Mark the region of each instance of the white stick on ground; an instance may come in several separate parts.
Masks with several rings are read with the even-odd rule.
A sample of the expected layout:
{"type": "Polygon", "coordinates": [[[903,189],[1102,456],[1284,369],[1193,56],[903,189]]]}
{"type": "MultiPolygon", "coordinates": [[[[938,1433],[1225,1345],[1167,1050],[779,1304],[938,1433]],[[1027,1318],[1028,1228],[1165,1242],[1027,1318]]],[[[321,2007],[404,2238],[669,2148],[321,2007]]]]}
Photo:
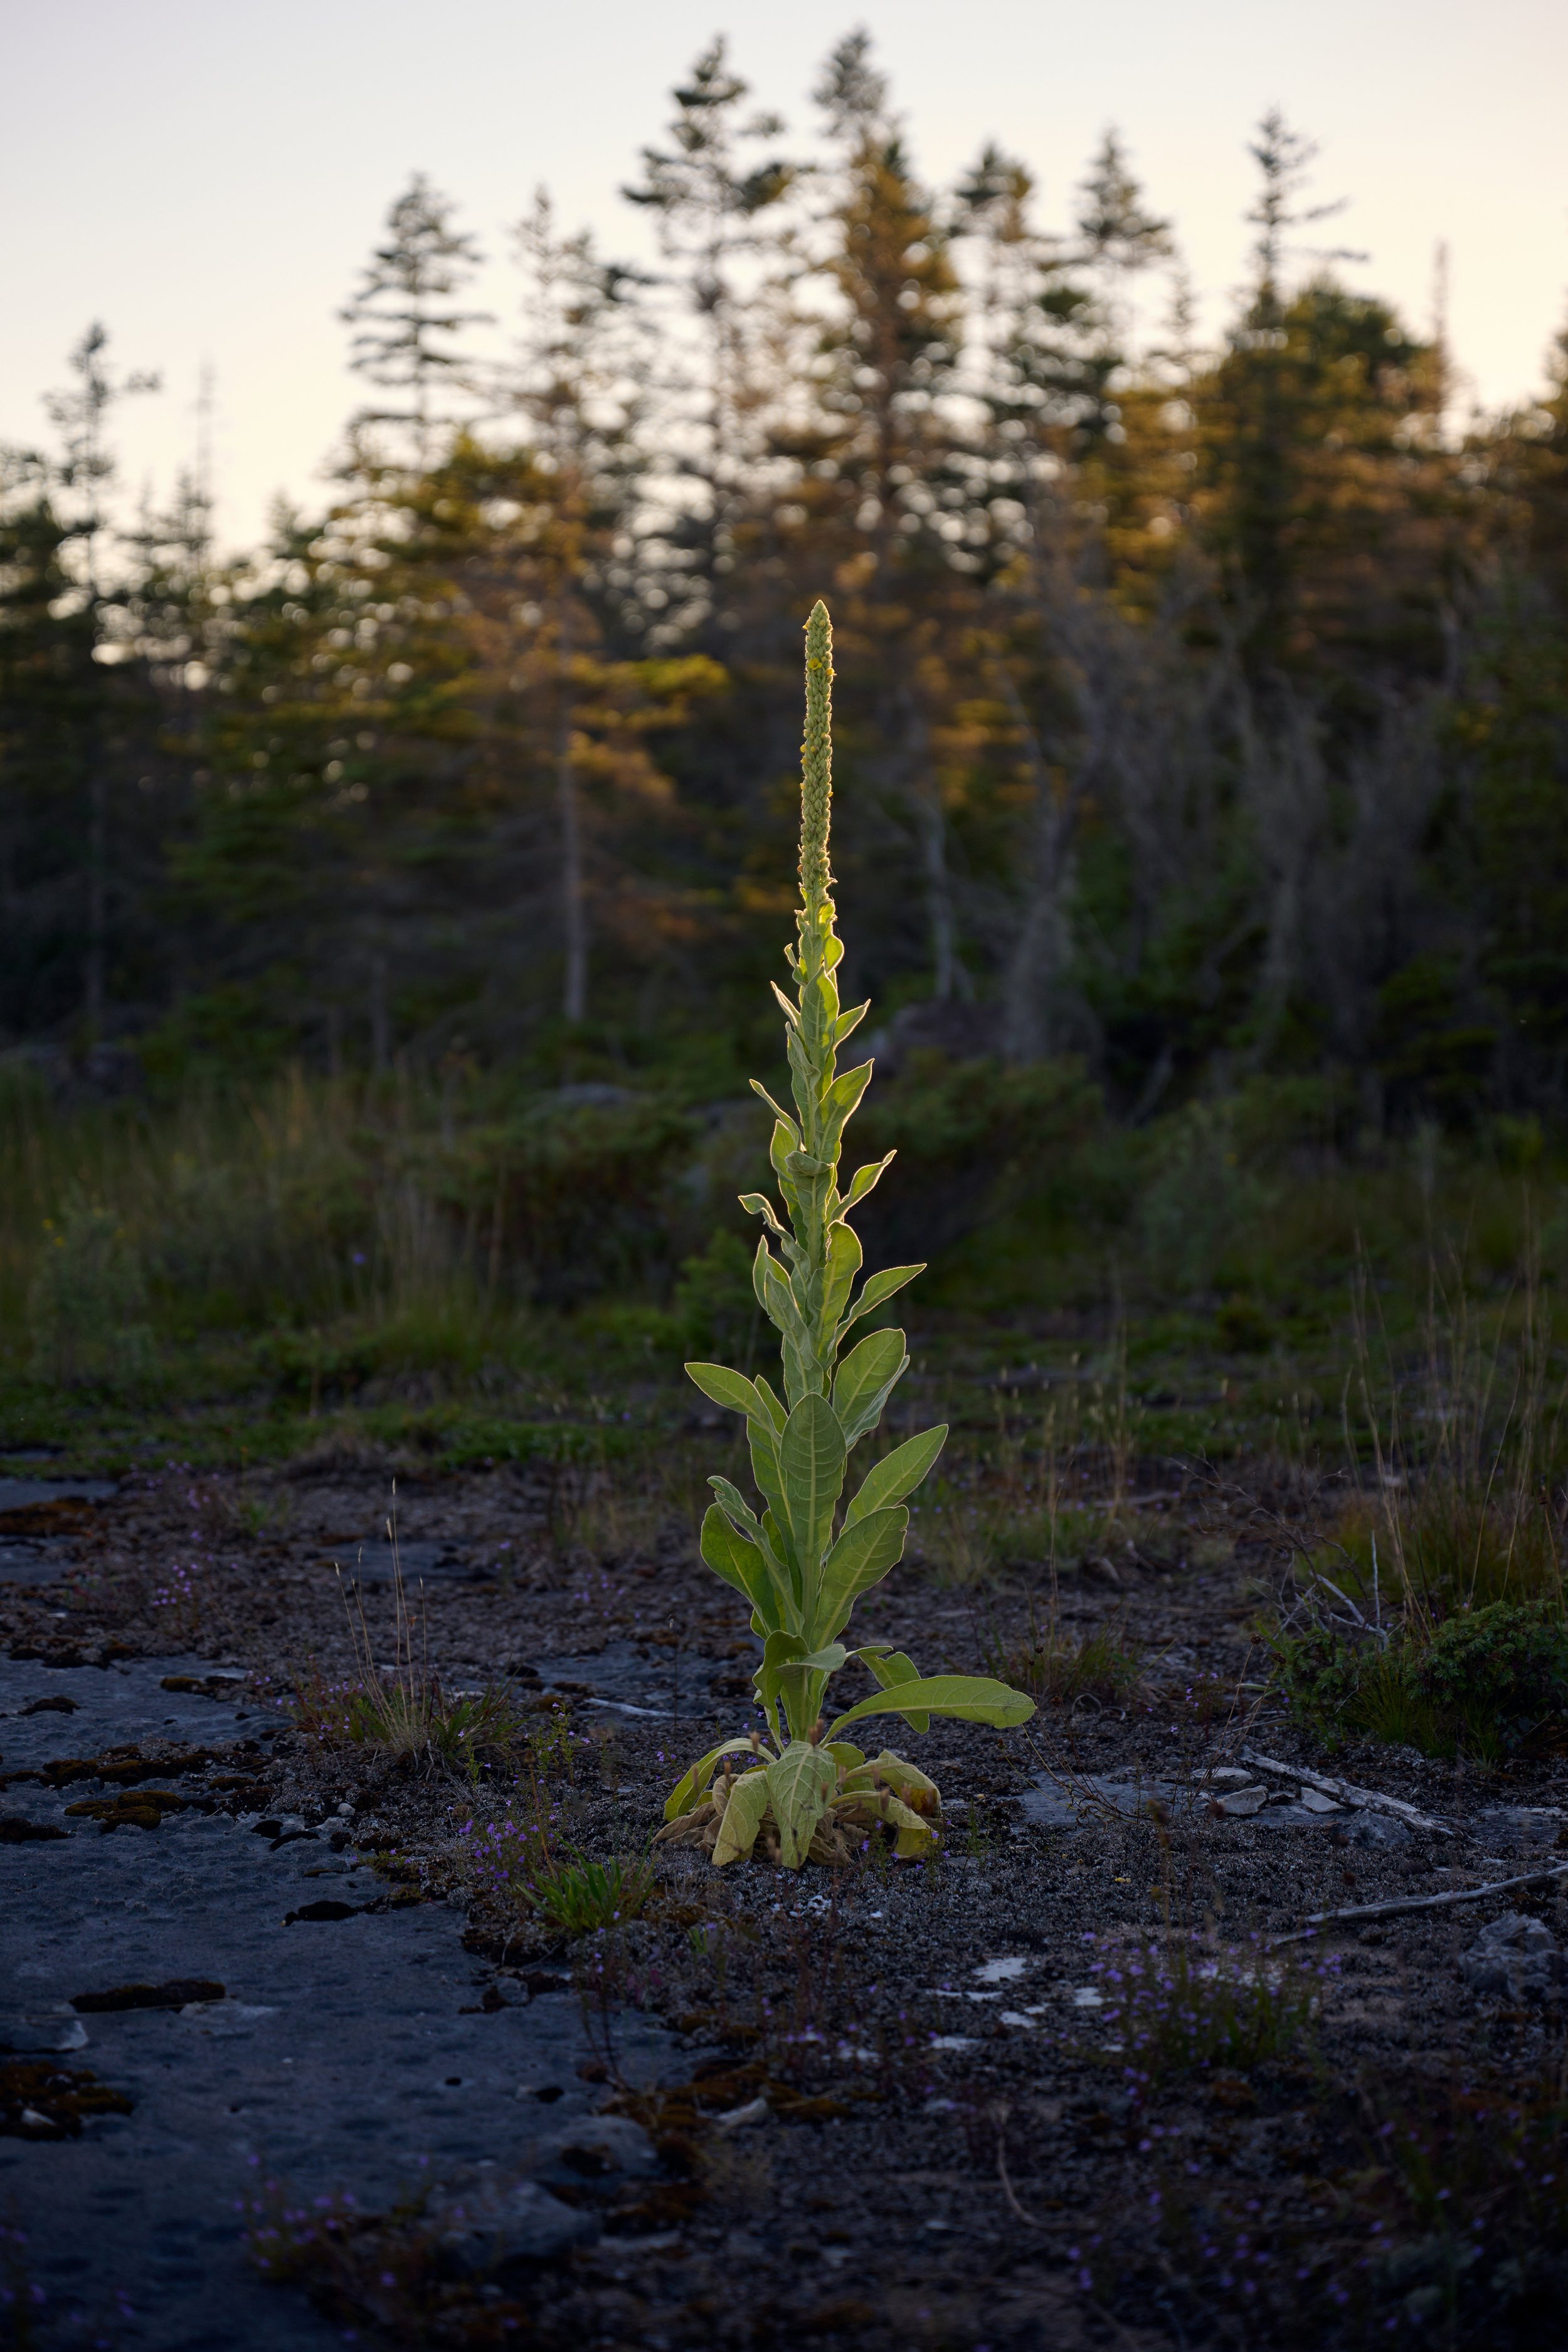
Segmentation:
{"type": "Polygon", "coordinates": [[[1431,1896],[1394,1898],[1377,1903],[1310,1915],[1303,1928],[1268,1939],[1271,1948],[1313,1937],[1326,1926],[1433,1909],[1481,1899],[1510,1890],[1544,1884],[1568,1874],[1568,1862],[1542,1870],[1468,1888],[1447,1891],[1431,1896]]]}
{"type": "Polygon", "coordinates": [[[1239,1750],[1241,1760],[1259,1770],[1296,1782],[1335,1799],[1348,1807],[1386,1813],[1431,1832],[1446,1836],[1458,1834],[1452,1825],[1428,1816],[1404,1801],[1273,1759],[1247,1747],[1239,1750]]]}

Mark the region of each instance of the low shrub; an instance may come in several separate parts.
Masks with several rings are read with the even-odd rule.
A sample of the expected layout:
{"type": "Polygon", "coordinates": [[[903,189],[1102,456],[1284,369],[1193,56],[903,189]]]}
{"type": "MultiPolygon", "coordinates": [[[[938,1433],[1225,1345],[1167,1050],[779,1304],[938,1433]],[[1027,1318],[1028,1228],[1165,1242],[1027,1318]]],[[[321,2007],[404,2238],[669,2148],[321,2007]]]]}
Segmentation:
{"type": "Polygon", "coordinates": [[[1529,1746],[1560,1745],[1568,1727],[1568,1630],[1559,1608],[1545,1601],[1516,1604],[1500,1601],[1439,1625],[1415,1662],[1415,1680],[1453,1743],[1489,1761],[1529,1746]]]}
{"type": "Polygon", "coordinates": [[[1100,1092],[1073,1061],[1049,1061],[1010,1068],[989,1059],[955,1061],[937,1050],[919,1051],[861,1113],[858,1140],[868,1156],[899,1153],[874,1204],[868,1202],[862,1224],[868,1255],[932,1257],[1023,1200],[1050,1195],[1064,1211],[1099,1206],[1074,1181],[1079,1156],[1101,1133],[1105,1113],[1100,1092]]]}
{"type": "Polygon", "coordinates": [[[1468,1755],[1484,1763],[1500,1763],[1521,1753],[1560,1749],[1568,1737],[1568,1627],[1554,1602],[1542,1601],[1521,1603],[1494,1602],[1427,1628],[1419,1622],[1399,1627],[1384,1643],[1316,1622],[1302,1631],[1269,1635],[1278,1685],[1300,1722],[1333,1744],[1362,1734],[1437,1756],[1468,1755]]]}
{"type": "Polygon", "coordinates": [[[1266,1202],[1261,1183],[1241,1162],[1231,1105],[1194,1101],[1159,1124],[1150,1134],[1152,1176],[1139,1207],[1139,1220],[1146,1272],[1157,1287],[1183,1295],[1208,1288],[1226,1266],[1235,1265],[1239,1243],[1266,1202]]]}
{"type": "Polygon", "coordinates": [[[720,1227],[700,1254],[685,1258],[674,1297],[674,1317],[679,1344],[687,1355],[734,1357],[750,1372],[756,1355],[763,1321],[752,1282],[752,1252],[733,1234],[720,1227]]]}

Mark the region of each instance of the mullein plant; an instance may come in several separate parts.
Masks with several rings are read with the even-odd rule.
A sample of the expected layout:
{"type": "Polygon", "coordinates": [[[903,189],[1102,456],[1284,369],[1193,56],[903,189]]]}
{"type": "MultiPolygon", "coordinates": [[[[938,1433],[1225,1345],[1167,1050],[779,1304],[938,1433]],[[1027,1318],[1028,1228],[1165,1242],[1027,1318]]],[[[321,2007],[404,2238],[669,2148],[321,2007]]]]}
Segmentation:
{"type": "Polygon", "coordinates": [[[841,958],[828,861],[831,791],[831,626],[820,600],[807,622],[797,948],[786,950],[796,1001],[774,985],[785,1018],[795,1117],[752,1082],[775,1118],[770,1155],[787,1223],[763,1193],[741,1195],[742,1206],[763,1221],[752,1273],[757,1298],[780,1335],[784,1401],[766,1380],[700,1361],[685,1368],[708,1398],[744,1416],[761,1517],[729,1479],[715,1475],[700,1542],[704,1562],[747,1600],[763,1655],[753,1679],[765,1732],[721,1742],[688,1770],[668,1801],[662,1839],[701,1845],[720,1865],[760,1851],[793,1870],[807,1860],[841,1861],[879,1824],[903,1857],[925,1853],[941,1835],[941,1795],[930,1777],[890,1750],[870,1757],[843,1735],[868,1717],[895,1714],[923,1733],[933,1715],[1006,1727],[1034,1714],[1029,1697],[989,1677],[921,1675],[909,1657],[878,1643],[850,1651],[841,1639],[858,1596],[884,1579],[901,1558],[910,1517],[905,1499],[932,1469],[947,1434],[945,1423],[907,1439],[874,1464],[840,1516],[850,1452],[874,1432],[909,1360],[901,1329],[876,1329],[840,1354],[847,1334],[924,1269],[909,1265],[866,1276],[856,1293],[863,1249],[847,1218],[878,1181],[892,1156],[860,1168],[842,1193],[837,1172],[845,1129],[871,1079],[870,1061],[838,1076],[837,1055],[868,1007],[841,1011],[835,975],[841,958]],[[854,1657],[880,1687],[826,1723],[824,1700],[831,1678],[854,1657]]]}

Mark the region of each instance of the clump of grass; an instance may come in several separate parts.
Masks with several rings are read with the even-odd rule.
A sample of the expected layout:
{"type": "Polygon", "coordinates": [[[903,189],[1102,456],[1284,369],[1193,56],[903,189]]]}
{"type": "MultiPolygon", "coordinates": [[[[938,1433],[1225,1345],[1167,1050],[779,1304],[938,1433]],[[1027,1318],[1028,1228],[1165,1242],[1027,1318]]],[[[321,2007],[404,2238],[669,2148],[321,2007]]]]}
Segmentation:
{"type": "Polygon", "coordinates": [[[1435,1626],[1449,1617],[1504,1601],[1563,1600],[1562,1558],[1565,1538],[1562,1496],[1553,1497],[1545,1484],[1522,1487],[1504,1460],[1489,1478],[1475,1482],[1442,1464],[1417,1476],[1414,1490],[1402,1479],[1376,1495],[1355,1493],[1344,1503],[1332,1526],[1331,1539],[1314,1548],[1310,1566],[1366,1613],[1374,1607],[1374,1596],[1435,1626]]]}
{"type": "Polygon", "coordinates": [[[1306,1552],[1307,1580],[1268,1636],[1281,1688],[1301,1721],[1331,1739],[1361,1732],[1440,1756],[1464,1752],[1487,1764],[1568,1743],[1568,1601],[1562,1565],[1568,1542],[1568,1463],[1563,1459],[1562,1399],[1550,1393],[1551,1336],[1532,1276],[1527,1275],[1518,1330],[1482,1348],[1461,1289],[1449,1300],[1432,1269],[1422,1362],[1402,1379],[1391,1362],[1379,1391],[1365,1318],[1365,1280],[1358,1292],[1358,1373],[1373,1486],[1359,1484],[1327,1535],[1306,1552]]]}
{"type": "Polygon", "coordinates": [[[1218,2068],[1241,2072],[1289,2054],[1307,2038],[1319,2013],[1324,1983],[1338,1969],[1336,1955],[1314,1964],[1268,1955],[1257,1937],[1247,1947],[1209,1948],[1183,1935],[1143,1946],[1103,1945],[1091,1934],[1084,1939],[1098,1949],[1089,1969],[1103,2001],[1097,2017],[1109,2031],[1108,2050],[1121,2056],[1129,2089],[1138,2098],[1173,2074],[1218,2068]]]}
{"type": "Polygon", "coordinates": [[[470,1819],[460,1825],[457,1837],[460,1874],[473,1891],[504,1909],[531,1913],[566,1935],[580,1936],[604,1930],[642,1916],[654,1890],[654,1874],[646,1859],[616,1857],[605,1862],[556,1853],[552,1838],[557,1818],[534,1777],[521,1799],[487,1819],[470,1819]]]}
{"type": "Polygon", "coordinates": [[[556,1501],[563,1541],[567,1548],[584,1549],[598,1561],[618,1561],[650,1551],[671,1512],[661,1481],[655,1477],[647,1486],[614,1476],[603,1464],[585,1468],[577,1476],[561,1481],[556,1501]]]}
{"type": "Polygon", "coordinates": [[[504,1760],[523,1745],[529,1727],[515,1694],[504,1685],[490,1685],[477,1692],[447,1692],[429,1663],[426,1625],[422,1615],[416,1627],[404,1579],[397,1535],[395,1485],[393,1511],[386,1523],[393,1553],[394,1663],[386,1670],[377,1666],[361,1593],[342,1593],[355,1669],[349,1677],[333,1684],[315,1671],[296,1677],[293,1709],[299,1727],[318,1740],[373,1748],[390,1762],[465,1772],[473,1780],[487,1765],[504,1760]]]}
{"type": "Polygon", "coordinates": [[[1125,1622],[1119,1619],[1076,1635],[1066,1631],[1054,1611],[1042,1622],[1032,1616],[1028,1633],[999,1654],[996,1673],[1037,1696],[1070,1709],[1089,1700],[1101,1706],[1122,1705],[1136,1696],[1143,1684],[1143,1671],[1140,1653],[1127,1641],[1125,1622]]]}
{"type": "Polygon", "coordinates": [[[555,1863],[549,1873],[541,1876],[531,1891],[535,1908],[551,1923],[567,1934],[576,1936],[605,1929],[639,1916],[646,1908],[654,1886],[653,1870],[645,1860],[617,1857],[605,1863],[582,1859],[555,1863]]]}
{"type": "Polygon", "coordinates": [[[35,1375],[61,1386],[99,1385],[120,1389],[142,1382],[152,1368],[153,1353],[145,1274],[137,1247],[122,1219],[112,1209],[85,1197],[73,1186],[57,1217],[45,1217],[27,1300],[35,1375]]]}
{"type": "Polygon", "coordinates": [[[434,1675],[411,1694],[401,1681],[393,1681],[375,1690],[361,1689],[352,1705],[352,1738],[382,1748],[390,1756],[407,1755],[475,1774],[487,1758],[498,1759],[508,1754],[526,1734],[513,1695],[502,1685],[489,1685],[478,1692],[447,1694],[434,1675]]]}
{"type": "Polygon", "coordinates": [[[388,1760],[461,1771],[475,1779],[487,1763],[503,1760],[527,1735],[513,1693],[496,1685],[477,1692],[446,1693],[436,1676],[411,1679],[402,1675],[373,1682],[359,1675],[334,1682],[314,1668],[295,1675],[289,1708],[298,1727],[317,1742],[374,1748],[388,1760]]]}
{"type": "Polygon", "coordinates": [[[921,1564],[935,1584],[951,1591],[972,1591],[994,1586],[1000,1560],[990,1517],[976,1506],[956,1503],[919,1506],[916,1538],[921,1564]]]}
{"type": "Polygon", "coordinates": [[[286,1486],[274,1483],[257,1484],[247,1480],[233,1490],[215,1486],[210,1494],[209,1509],[212,1519],[224,1535],[251,1540],[285,1536],[293,1525],[295,1511],[293,1496],[286,1486]]]}

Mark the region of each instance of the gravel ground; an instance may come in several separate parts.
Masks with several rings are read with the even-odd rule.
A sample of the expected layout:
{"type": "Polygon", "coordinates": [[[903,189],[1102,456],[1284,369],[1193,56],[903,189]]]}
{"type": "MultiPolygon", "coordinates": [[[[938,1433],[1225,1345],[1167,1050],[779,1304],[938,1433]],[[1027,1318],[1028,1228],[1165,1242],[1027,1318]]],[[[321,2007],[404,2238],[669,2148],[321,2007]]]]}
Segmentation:
{"type": "MultiPolygon", "coordinates": [[[[109,1836],[64,1801],[129,1804],[146,1780],[12,1780],[0,1803],[15,1818],[68,1826],[69,1846],[22,1833],[1,1859],[39,1937],[89,1915],[92,1874],[212,1835],[242,1842],[282,1873],[343,1865],[386,1906],[388,1930],[446,1919],[442,2028],[478,2048],[571,2011],[573,2044],[552,2062],[580,2111],[627,2125],[617,2156],[563,2171],[544,2133],[475,2113],[436,2149],[433,2179],[468,2163],[523,2182],[579,2219],[571,2242],[463,2268],[450,2245],[447,2189],[399,2210],[383,2163],[344,2144],[331,2119],[381,2079],[374,2044],[319,2082],[315,2119],[275,2169],[291,2286],[266,2297],[314,2296],[315,2325],[402,2343],[1021,2347],[1108,2343],[1366,2343],[1406,2326],[1435,2343],[1555,2344],[1559,2303],[1503,2282],[1478,2320],[1396,2151],[1489,2084],[1527,2105],[1562,2049],[1552,2000],[1468,1982],[1460,1964],[1484,1927],[1517,1913],[1568,1942],[1568,1906],[1549,1883],[1444,1908],[1347,1922],[1276,1950],[1313,1913],[1456,1890],[1552,1865],[1566,1796],[1560,1765],[1489,1777],[1373,1747],[1325,1758],[1259,1706],[1250,1623],[1269,1556],[1267,1523],[1170,1504],[1163,1528],[1064,1580],[1062,1619],[1075,1632],[1112,1625],[1145,1655],[1145,1681],[1121,1705],[1051,1706],[1012,1733],[940,1726],[900,1743],[941,1781],[949,1813],[941,1859],[784,1874],[658,1849],[644,1916],[601,1936],[564,1940],[464,1871],[464,1822],[547,1807],[557,1846],[604,1858],[644,1852],[672,1779],[710,1739],[747,1727],[750,1642],[741,1608],[698,1564],[683,1521],[563,1529],[550,1480],[506,1471],[428,1482],[400,1475],[395,1506],[419,1647],[450,1691],[510,1677],[533,1765],[459,1780],[301,1732],[280,1696],[302,1677],[319,1695],[353,1671],[356,1638],[392,1662],[384,1462],[325,1457],[261,1479],[142,1473],[110,1496],[0,1500],[0,1613],[9,1708],[115,1678],[244,1673],[246,1685],[176,1693],[174,1739],[108,1739],[86,1704],[0,1725],[4,1773],[131,1744],[187,1810],[109,1836]],[[1403,1799],[1452,1834],[1352,1807],[1313,1811],[1301,1788],[1239,1760],[1245,1747],[1403,1799]],[[1248,1776],[1279,1798],[1249,1817],[1217,1811],[1248,1776]],[[349,2193],[362,2219],[325,2222],[308,2198],[349,2193]]],[[[925,1671],[984,1667],[1024,1632],[1028,1579],[964,1592],[912,1568],[870,1596],[856,1631],[910,1647],[925,1671]]],[[[390,1942],[353,1990],[377,1918],[289,1928],[331,1940],[346,2007],[374,2012],[404,1966],[390,1942]]],[[[82,2139],[5,2140],[12,2176],[72,2211],[82,2139]]],[[[145,2109],[151,2078],[127,2040],[96,2034],[80,2064],[145,2109]]],[[[126,2344],[216,2343],[133,2322],[126,2344]]],[[[239,1892],[214,1879],[213,1908],[238,1919],[239,1892]]],[[[1555,2228],[1550,2182],[1525,2237],[1555,2228]]]]}

